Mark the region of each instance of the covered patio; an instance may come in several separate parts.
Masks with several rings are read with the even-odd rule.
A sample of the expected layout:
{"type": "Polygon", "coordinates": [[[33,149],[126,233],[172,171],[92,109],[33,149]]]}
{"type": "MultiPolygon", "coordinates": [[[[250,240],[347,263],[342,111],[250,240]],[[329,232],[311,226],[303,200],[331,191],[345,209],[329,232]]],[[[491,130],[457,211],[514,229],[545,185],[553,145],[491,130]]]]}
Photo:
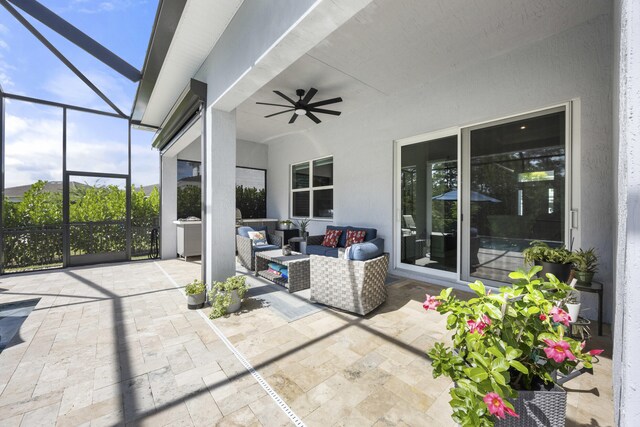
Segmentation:
{"type": "MultiPolygon", "coordinates": [[[[362,318],[328,308],[291,320],[282,304],[267,303],[266,293],[277,293],[289,305],[307,303],[262,279],[250,277],[252,292],[240,312],[211,322],[207,318],[208,309],[188,311],[181,287],[198,275],[200,263],[171,260],[97,266],[1,278],[0,304],[39,297],[38,304],[24,322],[12,344],[2,352],[0,411],[5,426],[32,425],[288,425],[453,425],[448,404],[450,381],[432,378],[432,369],[424,351],[446,336],[445,318],[421,308],[425,293],[435,293],[439,288],[424,283],[395,278],[388,284],[389,300],[372,315],[362,318]]],[[[611,339],[608,330],[605,337],[592,339],[592,344],[606,350],[593,376],[584,375],[568,383],[567,426],[613,426],[611,339]]]]}

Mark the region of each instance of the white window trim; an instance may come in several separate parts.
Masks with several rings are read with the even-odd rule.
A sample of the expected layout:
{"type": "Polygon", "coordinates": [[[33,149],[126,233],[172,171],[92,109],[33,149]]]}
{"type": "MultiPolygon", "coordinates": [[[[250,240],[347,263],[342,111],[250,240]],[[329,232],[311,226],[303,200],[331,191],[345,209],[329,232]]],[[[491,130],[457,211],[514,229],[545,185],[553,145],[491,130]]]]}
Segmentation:
{"type": "MultiPolygon", "coordinates": [[[[303,219],[307,218],[319,221],[333,222],[334,216],[330,217],[317,217],[313,216],[314,209],[313,202],[314,200],[313,195],[314,191],[327,190],[333,190],[335,185],[313,187],[313,165],[315,161],[332,158],[332,166],[334,165],[333,160],[333,155],[329,155],[307,160],[309,161],[303,161],[290,164],[289,169],[289,217],[293,219],[303,219]],[[309,217],[301,216],[293,216],[293,192],[309,192],[309,217]],[[306,163],[309,165],[309,187],[293,189],[293,180],[292,173],[293,167],[306,163]]],[[[333,210],[335,215],[335,204],[333,210]]]]}

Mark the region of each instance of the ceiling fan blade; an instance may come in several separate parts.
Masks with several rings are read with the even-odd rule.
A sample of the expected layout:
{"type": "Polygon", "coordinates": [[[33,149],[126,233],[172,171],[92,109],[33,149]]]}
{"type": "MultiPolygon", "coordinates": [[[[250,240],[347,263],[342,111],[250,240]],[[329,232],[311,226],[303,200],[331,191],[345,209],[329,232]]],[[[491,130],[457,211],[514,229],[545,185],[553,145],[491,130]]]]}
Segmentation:
{"type": "Polygon", "coordinates": [[[301,101],[301,102],[303,105],[307,105],[315,95],[318,91],[314,88],[310,88],[308,92],[307,92],[305,96],[301,101]]]}
{"type": "Polygon", "coordinates": [[[321,120],[319,118],[309,111],[308,110],[306,115],[317,124],[321,123],[321,120]]]}
{"type": "Polygon", "coordinates": [[[281,92],[277,90],[272,91],[289,102],[293,105],[297,104],[296,103],[296,102],[287,96],[285,95],[281,92]]]}
{"type": "Polygon", "coordinates": [[[288,108],[292,107],[290,105],[278,104],[272,103],[256,102],[256,104],[265,105],[274,106],[276,106],[288,108]]]}
{"type": "Polygon", "coordinates": [[[338,116],[342,113],[340,111],[330,110],[315,108],[309,108],[309,111],[317,113],[328,114],[338,116]]]}
{"type": "Polygon", "coordinates": [[[289,109],[282,111],[272,114],[263,117],[267,118],[271,117],[288,112],[293,111],[295,110],[293,109],[289,109]]]}
{"type": "Polygon", "coordinates": [[[320,101],[310,104],[307,105],[307,107],[317,107],[334,103],[342,102],[343,101],[341,97],[336,97],[338,98],[327,99],[329,100],[320,101]]]}
{"type": "Polygon", "coordinates": [[[291,124],[295,122],[298,116],[298,115],[294,113],[288,123],[291,124]]]}

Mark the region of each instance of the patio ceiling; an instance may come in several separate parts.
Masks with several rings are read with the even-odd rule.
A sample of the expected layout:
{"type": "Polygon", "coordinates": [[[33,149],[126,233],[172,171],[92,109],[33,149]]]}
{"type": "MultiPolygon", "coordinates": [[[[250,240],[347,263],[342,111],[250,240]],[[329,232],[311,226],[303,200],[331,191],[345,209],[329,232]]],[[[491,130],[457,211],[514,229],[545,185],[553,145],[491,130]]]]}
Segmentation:
{"type": "Polygon", "coordinates": [[[258,142],[268,142],[286,134],[307,132],[317,126],[335,126],[363,107],[384,102],[389,96],[402,96],[403,92],[420,90],[420,86],[434,81],[444,75],[469,67],[474,64],[564,31],[609,11],[611,3],[601,0],[585,0],[578,9],[574,3],[549,0],[476,1],[459,0],[435,2],[426,7],[424,2],[417,0],[390,1],[376,0],[239,106],[237,110],[237,138],[258,142]],[[334,106],[343,113],[340,117],[322,116],[323,123],[317,125],[308,119],[297,120],[294,124],[287,124],[290,116],[285,114],[268,118],[263,117],[281,109],[254,104],[258,102],[279,102],[280,98],[271,91],[278,89],[291,97],[299,87],[308,90],[311,86],[318,89],[317,100],[341,96],[345,101],[334,106]]]}

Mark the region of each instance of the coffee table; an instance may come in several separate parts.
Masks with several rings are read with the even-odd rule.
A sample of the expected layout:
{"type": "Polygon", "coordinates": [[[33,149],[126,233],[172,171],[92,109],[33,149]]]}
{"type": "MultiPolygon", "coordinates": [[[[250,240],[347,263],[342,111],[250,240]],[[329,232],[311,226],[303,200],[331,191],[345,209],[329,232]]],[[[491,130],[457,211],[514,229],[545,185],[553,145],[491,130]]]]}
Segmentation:
{"type": "Polygon", "coordinates": [[[309,256],[295,252],[288,256],[284,256],[281,249],[275,250],[256,252],[255,257],[255,275],[262,277],[272,282],[287,288],[290,293],[310,288],[310,269],[309,256]],[[288,267],[288,280],[269,272],[268,265],[270,262],[288,267]]]}

